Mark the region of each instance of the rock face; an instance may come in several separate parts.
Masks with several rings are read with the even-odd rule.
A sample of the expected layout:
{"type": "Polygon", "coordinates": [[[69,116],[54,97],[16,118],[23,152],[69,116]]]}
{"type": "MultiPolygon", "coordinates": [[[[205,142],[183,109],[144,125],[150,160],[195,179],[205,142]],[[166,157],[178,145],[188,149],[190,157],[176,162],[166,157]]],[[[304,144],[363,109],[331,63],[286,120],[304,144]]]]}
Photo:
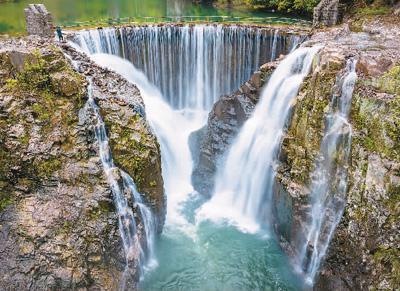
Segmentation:
{"type": "MultiPolygon", "coordinates": [[[[306,234],[305,224],[311,213],[309,196],[311,180],[325,128],[325,115],[333,94],[337,77],[342,74],[347,58],[354,57],[358,59],[357,72],[359,79],[354,93],[350,120],[353,130],[347,201],[345,212],[332,240],[327,256],[315,285],[314,290],[394,290],[399,287],[400,269],[399,253],[400,239],[399,219],[400,191],[400,131],[399,106],[400,46],[395,42],[400,30],[398,26],[390,27],[375,22],[362,24],[362,32],[352,32],[347,25],[325,31],[316,31],[307,45],[324,45],[313,65],[313,73],[305,80],[297,97],[279,155],[280,166],[277,171],[274,199],[275,229],[284,249],[293,257],[298,253],[300,238],[306,234]]],[[[214,174],[218,159],[222,157],[240,127],[254,108],[258,98],[246,97],[246,89],[242,90],[229,97],[222,97],[215,105],[210,114],[207,127],[201,131],[200,156],[193,177],[198,191],[209,195],[213,185],[200,182],[209,178],[214,174]],[[243,103],[252,105],[244,107],[243,103]]]]}
{"type": "Polygon", "coordinates": [[[349,175],[347,203],[342,220],[337,229],[319,277],[315,286],[316,290],[339,290],[395,289],[399,282],[399,227],[396,223],[399,219],[400,182],[398,141],[400,137],[398,106],[399,98],[398,85],[398,63],[400,59],[397,46],[392,44],[390,40],[395,31],[380,29],[378,38],[368,33],[352,33],[345,26],[343,30],[331,30],[332,35],[316,33],[310,42],[326,45],[320,56],[319,64],[312,75],[304,84],[294,108],[292,119],[282,146],[281,155],[281,165],[278,171],[275,195],[276,215],[276,230],[283,240],[290,243],[292,253],[298,253],[298,240],[307,232],[304,223],[311,214],[308,196],[310,181],[310,175],[313,171],[325,126],[324,121],[325,109],[333,94],[336,76],[343,69],[344,59],[354,55],[359,60],[357,70],[359,78],[353,98],[350,120],[353,128],[353,137],[349,175]],[[374,49],[378,44],[381,48],[378,54],[374,49]]]}
{"type": "Polygon", "coordinates": [[[158,225],[158,231],[161,232],[165,220],[166,210],[166,199],[164,195],[164,187],[161,170],[161,156],[159,144],[148,123],[145,117],[145,113],[144,104],[138,88],[115,73],[106,69],[100,68],[93,62],[84,55],[80,54],[67,45],[63,46],[64,51],[76,61],[80,63],[79,72],[85,76],[93,79],[93,96],[100,108],[102,117],[107,127],[109,139],[114,161],[119,168],[129,174],[134,180],[138,188],[139,192],[145,196],[146,201],[151,207],[157,219],[158,225]]]}
{"type": "MultiPolygon", "coordinates": [[[[87,95],[85,77],[75,72],[59,49],[40,38],[25,38],[16,40],[5,40],[1,43],[0,58],[0,163],[0,290],[45,290],[49,289],[62,290],[80,289],[103,290],[117,290],[125,267],[125,256],[118,228],[118,220],[108,182],[103,172],[94,131],[94,115],[82,109],[87,95]]],[[[94,78],[96,99],[105,116],[119,115],[117,119],[108,121],[109,134],[117,145],[120,141],[135,140],[132,150],[137,154],[136,163],[124,165],[123,169],[136,178],[138,170],[152,168],[152,172],[140,172],[142,180],[139,185],[149,203],[153,204],[161,229],[164,219],[164,200],[158,145],[145,120],[137,111],[143,104],[138,89],[118,76],[86,62],[85,72],[94,78]],[[121,101],[116,94],[125,97],[121,101]],[[131,124],[132,117],[136,123],[131,124]]],[[[124,152],[114,146],[112,150],[116,161],[125,160],[130,144],[123,144],[127,147],[124,152]]],[[[130,287],[135,288],[134,282],[130,287]]]]}
{"type": "Polygon", "coordinates": [[[254,109],[259,97],[261,89],[266,82],[279,61],[268,63],[262,66],[259,71],[254,73],[248,82],[244,83],[239,90],[229,96],[222,96],[220,100],[215,103],[212,110],[209,115],[207,126],[192,134],[190,140],[195,162],[195,167],[192,176],[192,180],[195,190],[204,195],[210,196],[214,185],[215,174],[218,166],[225,154],[227,149],[243,124],[250,116],[254,109]]]}
{"type": "Polygon", "coordinates": [[[340,4],[340,0],[322,0],[314,9],[313,21],[313,25],[316,26],[332,26],[338,24],[341,20],[343,15],[342,8],[343,8],[340,4]]]}
{"type": "Polygon", "coordinates": [[[42,4],[30,4],[24,11],[25,13],[27,32],[30,35],[36,35],[44,37],[53,37],[54,31],[53,18],[51,14],[47,11],[46,7],[42,4]]]}

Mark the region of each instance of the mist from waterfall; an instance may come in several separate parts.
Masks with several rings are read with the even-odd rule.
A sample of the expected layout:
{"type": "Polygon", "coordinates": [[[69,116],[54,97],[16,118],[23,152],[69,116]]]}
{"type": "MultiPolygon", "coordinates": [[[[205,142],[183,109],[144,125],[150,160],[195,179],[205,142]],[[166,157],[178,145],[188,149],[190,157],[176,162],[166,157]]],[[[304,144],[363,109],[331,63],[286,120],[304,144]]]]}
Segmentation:
{"type": "Polygon", "coordinates": [[[207,25],[185,25],[181,26],[171,25],[151,26],[151,25],[79,31],[73,39],[89,54],[104,53],[116,55],[128,60],[148,77],[149,81],[159,89],[165,101],[175,109],[209,110],[222,94],[228,94],[236,90],[263,64],[291,51],[304,37],[298,35],[283,34],[277,29],[267,29],[243,26],[207,25]]]}
{"type": "Polygon", "coordinates": [[[325,119],[325,132],[321,144],[319,158],[317,159],[315,171],[312,175],[312,181],[310,195],[310,201],[312,206],[310,219],[305,227],[305,239],[302,243],[298,260],[299,267],[305,276],[306,283],[312,285],[336,228],[340,221],[345,207],[348,184],[348,166],[350,154],[352,138],[352,129],[351,125],[348,121],[348,117],[351,105],[352,97],[357,77],[355,70],[356,66],[356,62],[353,58],[347,61],[346,71],[343,76],[339,80],[339,85],[335,86],[341,86],[341,95],[334,95],[330,104],[330,107],[325,119]]]}
{"type": "Polygon", "coordinates": [[[279,65],[272,75],[266,86],[261,93],[260,100],[251,118],[245,123],[236,139],[231,146],[226,158],[225,164],[217,174],[214,194],[211,200],[204,205],[198,212],[198,219],[227,220],[236,225],[243,230],[251,232],[256,232],[266,225],[271,211],[271,203],[275,174],[275,166],[277,154],[293,100],[297,95],[300,86],[310,70],[314,58],[320,47],[299,48],[285,58],[279,65]]]}

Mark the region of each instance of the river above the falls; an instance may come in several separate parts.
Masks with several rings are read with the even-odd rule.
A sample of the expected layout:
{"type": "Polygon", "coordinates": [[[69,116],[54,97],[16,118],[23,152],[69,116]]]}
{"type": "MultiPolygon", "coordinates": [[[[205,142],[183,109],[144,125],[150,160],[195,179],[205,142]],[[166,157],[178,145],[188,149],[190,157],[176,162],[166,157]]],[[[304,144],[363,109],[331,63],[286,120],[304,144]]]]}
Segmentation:
{"type": "MultiPolygon", "coordinates": [[[[172,17],[172,21],[176,21],[175,16],[183,16],[188,17],[186,21],[207,20],[204,16],[224,16],[246,18],[262,18],[263,23],[299,23],[300,18],[293,18],[277,13],[272,13],[248,10],[244,8],[240,9],[228,9],[216,8],[209,5],[199,4],[194,4],[189,0],[110,0],[88,0],[84,1],[74,0],[21,0],[19,1],[7,1],[4,3],[0,1],[0,33],[21,33],[25,31],[25,26],[24,9],[29,4],[34,3],[43,3],[52,14],[57,25],[68,26],[100,26],[103,22],[107,23],[111,19],[124,19],[129,17],[132,21],[139,22],[149,22],[154,23],[171,21],[168,17],[172,17]]],[[[222,17],[214,20],[217,21],[222,21],[222,17]]],[[[212,18],[207,21],[213,21],[212,18]]],[[[306,23],[306,20],[300,19],[306,23]]],[[[236,22],[241,20],[235,19],[236,22]]]]}

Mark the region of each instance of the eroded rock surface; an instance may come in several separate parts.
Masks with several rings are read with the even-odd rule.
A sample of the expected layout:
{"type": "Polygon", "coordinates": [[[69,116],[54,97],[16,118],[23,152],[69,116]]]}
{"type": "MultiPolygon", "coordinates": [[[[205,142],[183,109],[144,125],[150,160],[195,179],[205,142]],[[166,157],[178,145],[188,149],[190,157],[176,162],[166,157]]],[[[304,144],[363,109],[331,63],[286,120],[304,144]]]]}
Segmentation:
{"type": "Polygon", "coordinates": [[[279,61],[268,63],[262,66],[259,71],[255,72],[252,76],[249,81],[243,84],[238,91],[229,96],[222,96],[214,105],[212,110],[209,115],[207,126],[192,134],[190,140],[192,146],[194,158],[196,164],[192,176],[192,180],[195,190],[204,195],[210,196],[214,185],[215,174],[218,166],[222,161],[229,146],[243,124],[251,115],[258,100],[262,88],[277,65],[279,61]]]}
{"type": "Polygon", "coordinates": [[[394,43],[392,37],[398,34],[398,30],[385,26],[365,24],[363,32],[354,33],[346,26],[323,33],[315,33],[309,44],[320,44],[324,46],[313,75],[305,81],[298,98],[287,134],[283,142],[281,157],[282,163],[277,176],[276,204],[277,230],[284,240],[289,241],[294,254],[298,253],[299,241],[307,232],[305,221],[311,216],[308,195],[310,191],[310,175],[313,171],[324,130],[324,116],[327,106],[336,90],[333,85],[347,58],[354,57],[358,59],[357,71],[359,78],[354,94],[350,119],[353,129],[353,137],[349,175],[347,203],[342,220],[335,234],[315,288],[319,290],[362,290],[371,289],[386,290],[396,288],[399,283],[399,225],[399,185],[400,172],[397,170],[400,164],[398,142],[400,136],[398,106],[399,98],[398,85],[399,45],[394,43]],[[374,33],[370,31],[371,27],[375,27],[374,33]]]}
{"type": "MultiPolygon", "coordinates": [[[[118,227],[118,218],[113,204],[112,195],[99,158],[98,147],[94,131],[93,114],[82,109],[87,97],[87,82],[85,77],[75,71],[59,49],[51,43],[39,38],[1,40],[0,65],[0,162],[0,290],[69,290],[74,289],[117,290],[125,267],[125,257],[118,227]]],[[[118,76],[87,62],[85,73],[93,77],[96,97],[104,116],[112,116],[108,122],[110,138],[116,145],[133,139],[133,143],[122,143],[126,149],[120,150],[114,145],[112,151],[116,161],[124,161],[130,146],[136,155],[136,164],[120,165],[136,179],[139,171],[142,179],[138,184],[148,201],[154,205],[161,229],[164,219],[164,200],[158,144],[145,120],[138,112],[143,103],[137,89],[118,76]],[[143,167],[152,171],[141,171],[143,167]]],[[[142,230],[139,220],[139,236],[142,230]]],[[[136,288],[133,282],[130,288],[136,288]]]]}
{"type": "MultiPolygon", "coordinates": [[[[358,59],[357,72],[359,77],[354,94],[350,120],[353,130],[353,138],[349,171],[349,187],[345,212],[334,236],[314,290],[394,290],[399,286],[400,270],[399,240],[400,164],[399,147],[400,142],[399,87],[400,66],[399,27],[395,24],[375,20],[358,23],[356,28],[352,23],[327,30],[316,31],[306,45],[321,45],[320,55],[314,61],[312,74],[305,80],[297,97],[279,155],[280,165],[278,169],[274,194],[275,228],[285,250],[292,256],[296,256],[301,238],[307,233],[306,222],[311,216],[311,207],[309,197],[312,173],[314,169],[325,127],[325,115],[333,94],[337,93],[336,80],[343,72],[347,58],[358,59]]],[[[215,169],[243,123],[255,107],[259,90],[251,90],[256,86],[252,85],[228,97],[224,96],[215,104],[210,114],[207,128],[200,130],[200,154],[193,178],[197,191],[208,195],[212,189],[215,169]],[[243,92],[258,92],[252,97],[243,92]]]]}

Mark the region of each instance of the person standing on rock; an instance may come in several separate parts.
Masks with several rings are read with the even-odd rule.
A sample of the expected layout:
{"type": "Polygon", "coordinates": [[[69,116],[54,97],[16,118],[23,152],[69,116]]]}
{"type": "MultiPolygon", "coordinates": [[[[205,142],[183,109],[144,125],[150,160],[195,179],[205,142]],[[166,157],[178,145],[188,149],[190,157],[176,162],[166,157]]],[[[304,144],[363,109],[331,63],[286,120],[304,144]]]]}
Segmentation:
{"type": "Polygon", "coordinates": [[[63,36],[62,32],[61,27],[57,26],[56,28],[56,32],[60,42],[64,40],[63,37],[63,36]]]}

